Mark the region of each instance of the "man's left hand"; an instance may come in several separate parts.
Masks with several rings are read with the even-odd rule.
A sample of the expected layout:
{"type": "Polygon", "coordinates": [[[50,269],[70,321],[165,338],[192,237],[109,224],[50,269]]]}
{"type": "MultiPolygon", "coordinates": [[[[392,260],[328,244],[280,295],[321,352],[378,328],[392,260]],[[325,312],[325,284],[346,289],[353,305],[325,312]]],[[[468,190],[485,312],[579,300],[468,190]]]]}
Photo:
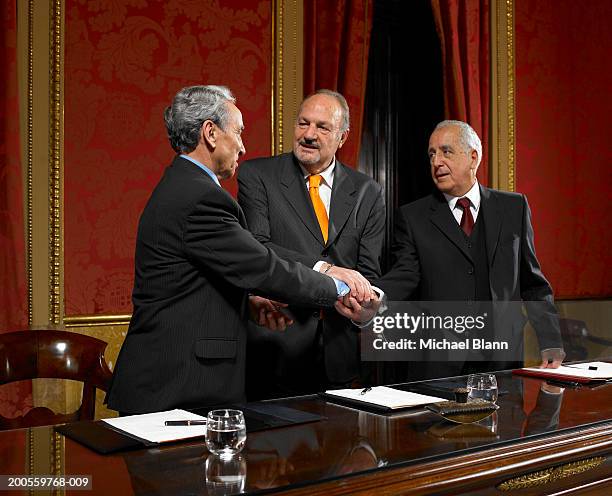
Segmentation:
{"type": "Polygon", "coordinates": [[[558,368],[561,364],[566,355],[563,349],[559,348],[549,348],[541,351],[542,361],[539,368],[558,368]]]}
{"type": "Polygon", "coordinates": [[[281,311],[282,308],[286,308],[287,304],[278,302],[261,297],[250,295],[249,300],[250,316],[252,321],[273,331],[284,331],[286,327],[293,324],[293,320],[281,311]]]}

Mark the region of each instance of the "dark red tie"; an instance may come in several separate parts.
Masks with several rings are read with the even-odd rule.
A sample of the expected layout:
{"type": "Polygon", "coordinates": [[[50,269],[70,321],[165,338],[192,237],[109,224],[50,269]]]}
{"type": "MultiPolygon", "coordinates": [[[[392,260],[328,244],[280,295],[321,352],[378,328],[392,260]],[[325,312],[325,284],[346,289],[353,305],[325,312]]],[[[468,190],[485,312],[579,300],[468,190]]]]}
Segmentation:
{"type": "Polygon", "coordinates": [[[474,224],[474,220],[471,212],[470,205],[470,200],[465,197],[458,200],[456,204],[463,209],[462,218],[461,216],[460,226],[467,236],[470,236],[472,232],[474,224]]]}

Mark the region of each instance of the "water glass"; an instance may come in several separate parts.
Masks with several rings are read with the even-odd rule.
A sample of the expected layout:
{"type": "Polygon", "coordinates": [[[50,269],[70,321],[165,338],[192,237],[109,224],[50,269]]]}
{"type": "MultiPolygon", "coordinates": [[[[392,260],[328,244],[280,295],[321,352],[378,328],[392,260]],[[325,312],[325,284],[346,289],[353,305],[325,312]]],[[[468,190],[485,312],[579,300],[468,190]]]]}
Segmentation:
{"type": "Polygon", "coordinates": [[[214,455],[209,455],[205,464],[205,474],[207,494],[212,495],[225,495],[242,493],[245,488],[247,469],[247,464],[245,459],[240,453],[227,458],[221,457],[214,455]]]}
{"type": "Polygon", "coordinates": [[[489,401],[495,403],[498,397],[498,389],[496,377],[492,374],[473,374],[468,376],[467,386],[468,392],[468,402],[471,401],[480,400],[489,401]]]}
{"type": "Polygon", "coordinates": [[[206,423],[207,428],[206,439],[206,445],[210,452],[227,459],[240,452],[243,448],[246,442],[246,426],[244,416],[240,410],[224,409],[209,411],[206,423]]]}

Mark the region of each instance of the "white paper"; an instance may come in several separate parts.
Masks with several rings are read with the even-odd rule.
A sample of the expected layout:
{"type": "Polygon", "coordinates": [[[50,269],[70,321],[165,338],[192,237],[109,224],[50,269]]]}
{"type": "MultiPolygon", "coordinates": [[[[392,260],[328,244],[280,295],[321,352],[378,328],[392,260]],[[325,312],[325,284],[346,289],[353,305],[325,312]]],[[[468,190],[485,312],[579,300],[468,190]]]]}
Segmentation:
{"type": "Polygon", "coordinates": [[[350,389],[330,390],[325,392],[326,394],[339,397],[377,405],[393,409],[412,407],[444,401],[447,399],[410,392],[403,391],[383,386],[371,387],[373,388],[362,394],[363,389],[350,389]]]}
{"type": "Polygon", "coordinates": [[[206,425],[184,426],[165,426],[165,421],[176,420],[206,420],[206,417],[200,416],[181,409],[173,409],[175,410],[161,412],[104,419],[102,420],[115,428],[137,437],[153,443],[160,443],[196,437],[204,436],[206,432],[206,425]]]}
{"type": "Polygon", "coordinates": [[[603,380],[612,378],[612,363],[596,361],[586,363],[563,365],[555,369],[549,368],[544,369],[540,368],[525,368],[525,370],[543,373],[551,376],[566,377],[577,377],[594,380],[603,380]],[[589,366],[598,368],[595,370],[589,370],[589,366]]]}

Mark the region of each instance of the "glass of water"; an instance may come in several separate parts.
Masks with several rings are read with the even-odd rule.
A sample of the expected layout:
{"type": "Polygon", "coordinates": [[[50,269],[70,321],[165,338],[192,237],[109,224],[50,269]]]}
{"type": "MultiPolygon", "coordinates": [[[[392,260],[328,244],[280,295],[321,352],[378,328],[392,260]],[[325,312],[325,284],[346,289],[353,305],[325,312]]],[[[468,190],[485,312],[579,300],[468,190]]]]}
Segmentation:
{"type": "Polygon", "coordinates": [[[209,411],[206,423],[207,428],[206,437],[206,445],[210,452],[225,458],[230,458],[242,450],[246,442],[246,426],[244,416],[240,410],[224,409],[209,411]]]}
{"type": "Polygon", "coordinates": [[[468,376],[467,386],[468,392],[468,401],[473,401],[480,400],[489,401],[495,403],[498,397],[498,389],[496,377],[492,374],[473,374],[468,376]]]}

